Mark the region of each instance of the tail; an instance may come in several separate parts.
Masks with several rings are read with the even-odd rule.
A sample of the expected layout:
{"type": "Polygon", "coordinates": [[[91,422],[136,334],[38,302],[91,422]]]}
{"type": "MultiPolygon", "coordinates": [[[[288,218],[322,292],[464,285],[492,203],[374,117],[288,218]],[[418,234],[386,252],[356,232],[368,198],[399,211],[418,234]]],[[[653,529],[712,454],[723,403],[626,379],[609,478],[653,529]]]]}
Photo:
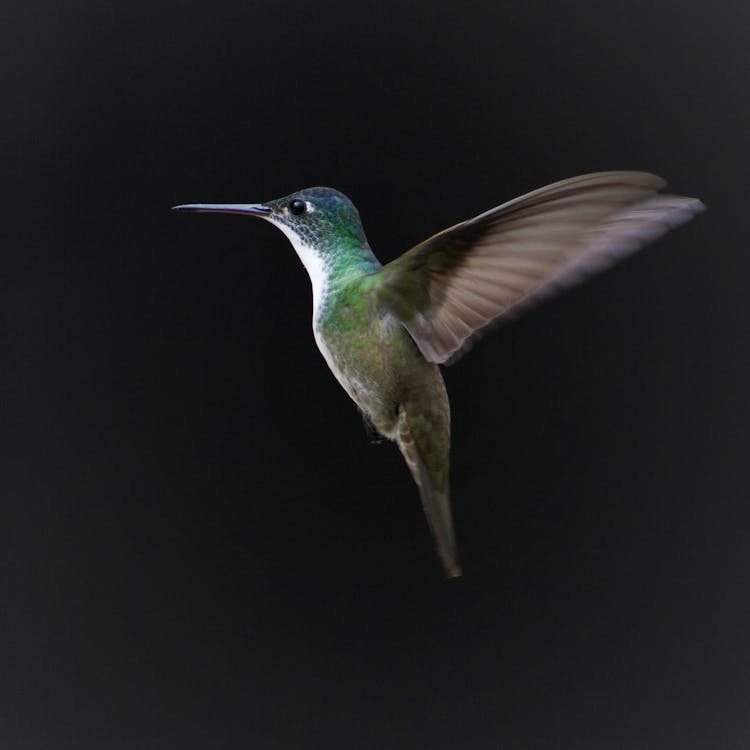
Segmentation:
{"type": "Polygon", "coordinates": [[[447,577],[451,578],[461,576],[462,572],[458,560],[452,520],[448,474],[448,459],[449,427],[431,424],[424,416],[410,414],[402,407],[399,413],[396,441],[419,489],[424,512],[436,544],[437,550],[447,577]]]}

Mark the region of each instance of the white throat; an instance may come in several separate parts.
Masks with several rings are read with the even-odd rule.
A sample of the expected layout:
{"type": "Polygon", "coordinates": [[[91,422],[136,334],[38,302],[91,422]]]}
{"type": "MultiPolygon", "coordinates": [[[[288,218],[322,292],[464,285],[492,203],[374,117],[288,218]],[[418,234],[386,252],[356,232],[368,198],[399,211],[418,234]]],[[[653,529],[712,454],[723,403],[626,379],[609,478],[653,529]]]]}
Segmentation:
{"type": "Polygon", "coordinates": [[[291,228],[282,222],[274,221],[272,217],[268,219],[283,232],[290,241],[308,273],[311,281],[313,301],[313,327],[316,322],[324,299],[330,276],[328,266],[317,250],[311,245],[307,243],[291,228]]]}

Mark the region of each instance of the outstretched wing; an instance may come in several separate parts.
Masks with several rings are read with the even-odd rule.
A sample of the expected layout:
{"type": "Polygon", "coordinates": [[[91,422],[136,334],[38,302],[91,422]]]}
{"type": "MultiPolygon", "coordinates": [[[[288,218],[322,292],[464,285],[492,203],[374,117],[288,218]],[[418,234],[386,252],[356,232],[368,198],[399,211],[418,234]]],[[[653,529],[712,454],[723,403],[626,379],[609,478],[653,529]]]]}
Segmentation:
{"type": "Polygon", "coordinates": [[[510,201],[434,235],[384,267],[378,274],[376,292],[380,301],[398,315],[428,361],[439,363],[455,360],[489,324],[510,318],[543,298],[580,281],[640,247],[704,209],[698,199],[658,194],[665,181],[652,174],[629,171],[592,173],[555,183],[510,201]]]}

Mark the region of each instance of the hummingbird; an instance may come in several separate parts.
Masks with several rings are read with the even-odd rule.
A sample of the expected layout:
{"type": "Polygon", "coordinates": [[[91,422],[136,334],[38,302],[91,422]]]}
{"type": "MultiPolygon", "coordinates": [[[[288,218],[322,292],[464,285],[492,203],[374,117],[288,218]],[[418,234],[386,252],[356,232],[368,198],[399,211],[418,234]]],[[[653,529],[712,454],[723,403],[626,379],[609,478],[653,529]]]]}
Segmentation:
{"type": "Polygon", "coordinates": [[[396,443],[418,487],[423,508],[446,577],[461,576],[451,510],[449,480],[450,404],[439,366],[455,362],[486,329],[509,320],[553,294],[605,268],[705,209],[698,199],[660,193],[666,182],[652,174],[634,171],[610,171],[582,175],[542,187],[438,232],[383,266],[369,246],[357,208],[345,194],[328,187],[312,187],[263,203],[177,205],[174,210],[226,213],[258,217],[276,226],[290,241],[310,277],[312,288],[312,328],[315,342],[334,376],[361,412],[366,426],[374,433],[396,443]]]}

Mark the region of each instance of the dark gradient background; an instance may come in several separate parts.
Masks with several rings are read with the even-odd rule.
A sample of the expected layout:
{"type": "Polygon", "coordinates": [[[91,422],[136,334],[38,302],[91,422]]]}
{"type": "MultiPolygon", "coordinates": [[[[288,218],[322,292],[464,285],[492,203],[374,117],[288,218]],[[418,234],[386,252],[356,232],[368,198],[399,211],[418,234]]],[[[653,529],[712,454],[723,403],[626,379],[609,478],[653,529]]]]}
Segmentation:
{"type": "Polygon", "coordinates": [[[0,747],[6,750],[313,748],[742,749],[750,747],[750,519],[747,446],[750,403],[748,204],[750,115],[747,2],[382,3],[157,2],[16,4],[6,10],[0,56],[3,71],[2,390],[0,747]],[[270,226],[247,218],[170,214],[181,201],[263,201],[315,183],[337,187],[353,197],[380,260],[387,261],[434,231],[542,184],[588,171],[643,168],[666,176],[673,191],[702,198],[710,211],[605,274],[484,339],[461,363],[445,371],[454,414],[453,489],[465,579],[444,582],[413,485],[395,447],[369,445],[355,409],[329,373],[311,338],[309,280],[285,238],[270,226]]]}

